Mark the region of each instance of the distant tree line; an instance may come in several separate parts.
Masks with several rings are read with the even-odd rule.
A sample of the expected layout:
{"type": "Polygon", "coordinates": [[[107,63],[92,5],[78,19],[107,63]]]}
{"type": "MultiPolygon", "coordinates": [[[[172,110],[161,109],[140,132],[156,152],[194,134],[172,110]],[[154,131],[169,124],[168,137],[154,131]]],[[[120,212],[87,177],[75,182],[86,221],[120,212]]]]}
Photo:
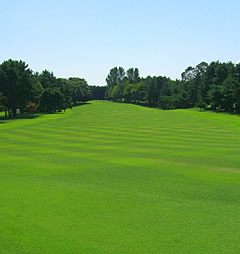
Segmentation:
{"type": "Polygon", "coordinates": [[[86,102],[92,99],[96,99],[100,100],[107,99],[119,102],[136,103],[143,104],[154,107],[159,107],[163,109],[188,108],[193,107],[208,108],[218,111],[235,112],[240,113],[240,64],[213,62],[209,64],[203,62],[194,67],[188,67],[182,74],[180,80],[172,80],[164,76],[149,76],[145,78],[140,77],[138,68],[131,68],[126,71],[121,67],[115,67],[111,69],[106,79],[107,86],[103,87],[97,86],[89,86],[85,80],[77,77],[68,79],[56,78],[52,72],[45,70],[40,73],[32,71],[25,62],[11,59],[3,62],[0,66],[0,106],[5,112],[6,117],[15,117],[18,110],[20,113],[29,112],[54,112],[64,110],[82,102],[86,102]]]}
{"type": "Polygon", "coordinates": [[[192,107],[209,108],[218,111],[235,112],[240,113],[240,64],[233,64],[232,62],[224,63],[217,62],[208,63],[202,62],[195,67],[189,67],[181,74],[181,80],[171,80],[170,78],[159,76],[149,76],[145,78],[140,78],[138,68],[131,68],[126,71],[126,73],[122,67],[116,67],[111,69],[106,79],[107,85],[107,89],[105,95],[107,99],[120,102],[124,102],[139,103],[164,109],[188,108],[192,107]]]}
{"type": "Polygon", "coordinates": [[[32,71],[25,62],[13,60],[4,61],[0,66],[0,106],[4,109],[6,117],[12,117],[16,116],[18,109],[21,114],[25,112],[54,112],[64,110],[78,104],[80,102],[85,102],[91,100],[91,91],[86,81],[81,78],[72,78],[66,79],[60,78],[56,78],[52,72],[45,70],[40,73],[32,71]]]}
{"type": "Polygon", "coordinates": [[[92,99],[95,100],[103,100],[105,99],[105,95],[107,90],[107,87],[105,86],[90,86],[91,91],[92,95],[92,99]]]}

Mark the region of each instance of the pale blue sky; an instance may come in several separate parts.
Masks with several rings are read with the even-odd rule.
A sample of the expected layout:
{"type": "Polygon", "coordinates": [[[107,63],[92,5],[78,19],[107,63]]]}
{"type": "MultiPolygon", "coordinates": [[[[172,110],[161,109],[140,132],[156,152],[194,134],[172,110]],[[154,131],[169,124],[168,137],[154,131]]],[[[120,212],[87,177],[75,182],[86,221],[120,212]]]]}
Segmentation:
{"type": "Polygon", "coordinates": [[[163,75],[173,78],[180,78],[181,73],[189,66],[194,66],[202,61],[231,61],[236,62],[240,60],[240,0],[201,0],[197,1],[183,0],[179,1],[175,0],[128,0],[117,1],[113,0],[90,0],[86,1],[68,0],[10,0],[1,2],[0,13],[0,27],[1,31],[0,46],[1,51],[0,62],[9,58],[25,60],[34,71],[46,69],[53,71],[57,77],[66,77],[77,76],[85,78],[89,84],[99,84],[104,85],[106,76],[111,68],[115,66],[122,66],[126,69],[130,67],[138,67],[141,76],[154,75],[163,75]]]}

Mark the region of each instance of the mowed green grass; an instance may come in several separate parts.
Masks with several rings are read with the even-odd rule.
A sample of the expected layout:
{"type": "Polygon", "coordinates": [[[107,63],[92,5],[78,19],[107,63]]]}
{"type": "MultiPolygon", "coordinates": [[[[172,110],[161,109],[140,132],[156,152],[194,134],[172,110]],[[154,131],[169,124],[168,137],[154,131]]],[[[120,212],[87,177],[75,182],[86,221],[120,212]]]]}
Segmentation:
{"type": "Polygon", "coordinates": [[[18,254],[39,253],[101,253],[105,254],[130,253],[174,253],[232,254],[240,253],[240,116],[202,112],[195,110],[179,110],[165,111],[126,104],[95,101],[90,104],[74,108],[64,114],[42,115],[35,119],[0,121],[0,253],[18,254]]]}

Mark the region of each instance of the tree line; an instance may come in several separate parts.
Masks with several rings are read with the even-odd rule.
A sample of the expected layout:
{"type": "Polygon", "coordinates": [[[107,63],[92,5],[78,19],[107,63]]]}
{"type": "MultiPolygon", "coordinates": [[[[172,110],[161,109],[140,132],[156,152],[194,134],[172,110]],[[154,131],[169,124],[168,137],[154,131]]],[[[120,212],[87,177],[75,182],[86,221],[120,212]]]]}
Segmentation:
{"type": "Polygon", "coordinates": [[[139,70],[136,68],[131,68],[126,71],[121,67],[115,67],[111,69],[106,79],[107,85],[105,97],[110,100],[121,102],[125,102],[138,103],[161,108],[166,109],[188,108],[192,107],[209,108],[218,111],[235,112],[240,113],[240,64],[233,64],[232,62],[224,63],[217,61],[209,63],[202,62],[195,67],[188,67],[181,75],[181,80],[172,80],[164,76],[157,76],[142,78],[139,75],[139,70]]]}
{"type": "Polygon", "coordinates": [[[0,104],[5,113],[5,117],[15,117],[18,110],[21,114],[27,112],[31,113],[38,112],[45,112],[49,113],[64,110],[78,104],[80,102],[86,102],[91,100],[92,96],[90,88],[84,79],[76,77],[67,79],[61,78],[56,78],[53,73],[47,70],[44,70],[40,73],[32,71],[25,62],[10,59],[3,62],[0,66],[0,104]]]}
{"type": "Polygon", "coordinates": [[[94,86],[90,86],[91,91],[92,95],[92,99],[95,100],[105,100],[105,96],[107,88],[106,86],[100,86],[92,85],[94,86]]]}
{"type": "Polygon", "coordinates": [[[32,113],[37,112],[54,112],[64,110],[82,102],[86,102],[92,99],[106,99],[119,102],[136,103],[167,109],[188,108],[192,107],[209,108],[216,111],[236,112],[240,114],[240,64],[233,64],[232,62],[222,63],[218,61],[209,63],[202,62],[195,67],[188,67],[181,75],[181,80],[172,80],[164,76],[149,76],[145,78],[140,77],[138,68],[131,68],[126,71],[121,67],[115,67],[111,69],[106,79],[107,86],[103,87],[97,86],[89,86],[85,80],[77,77],[66,79],[55,77],[52,71],[45,70],[40,73],[32,71],[25,62],[11,59],[3,62],[0,66],[0,109],[5,110],[5,117],[12,117],[16,116],[18,110],[21,113],[28,112],[32,113]]]}

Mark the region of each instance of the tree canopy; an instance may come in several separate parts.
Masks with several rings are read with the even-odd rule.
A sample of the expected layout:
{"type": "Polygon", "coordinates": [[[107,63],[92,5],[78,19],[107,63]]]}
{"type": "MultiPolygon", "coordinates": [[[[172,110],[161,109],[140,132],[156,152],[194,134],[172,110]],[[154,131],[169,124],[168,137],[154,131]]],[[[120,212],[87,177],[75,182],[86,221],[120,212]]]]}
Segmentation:
{"type": "Polygon", "coordinates": [[[164,109],[187,108],[192,107],[209,108],[216,111],[236,112],[240,114],[240,64],[233,64],[232,62],[222,63],[218,61],[209,63],[202,62],[195,67],[189,66],[181,75],[181,80],[172,80],[164,76],[154,76],[140,77],[138,68],[130,68],[126,71],[121,67],[115,67],[110,70],[106,78],[107,87],[89,86],[85,79],[77,77],[71,77],[67,79],[55,77],[54,73],[44,69],[41,73],[32,71],[24,61],[19,61],[10,59],[0,64],[0,110],[3,109],[6,117],[12,117],[16,116],[18,110],[20,113],[37,111],[40,112],[52,112],[64,110],[80,103],[84,103],[92,99],[107,99],[119,102],[137,103],[164,109]]]}
{"type": "Polygon", "coordinates": [[[76,77],[65,79],[56,78],[53,73],[47,70],[44,70],[40,73],[32,71],[25,62],[10,59],[3,62],[0,66],[0,103],[5,109],[5,117],[15,117],[18,109],[22,113],[29,111],[33,112],[33,109],[40,112],[53,112],[63,110],[79,103],[82,102],[84,103],[91,99],[91,91],[85,79],[76,77]]]}
{"type": "Polygon", "coordinates": [[[195,67],[189,66],[181,75],[181,80],[172,80],[169,78],[161,76],[149,76],[145,78],[140,78],[138,68],[131,68],[126,71],[126,74],[122,67],[116,67],[112,69],[107,77],[107,89],[106,94],[108,99],[120,102],[129,102],[145,104],[151,106],[160,107],[164,109],[184,108],[195,107],[209,107],[213,110],[219,111],[234,112],[240,113],[240,64],[233,64],[232,62],[224,63],[217,61],[209,64],[205,62],[202,62],[195,67]],[[121,78],[117,78],[119,74],[119,70],[121,70],[121,78]]]}

